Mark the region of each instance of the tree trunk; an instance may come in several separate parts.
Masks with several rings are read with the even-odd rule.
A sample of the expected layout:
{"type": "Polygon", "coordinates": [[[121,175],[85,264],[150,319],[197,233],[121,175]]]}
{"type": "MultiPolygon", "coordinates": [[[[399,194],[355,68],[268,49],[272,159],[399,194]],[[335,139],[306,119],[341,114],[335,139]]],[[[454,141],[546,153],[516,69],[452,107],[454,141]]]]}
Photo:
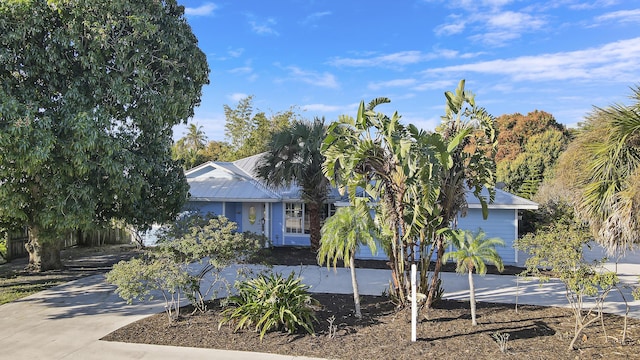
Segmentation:
{"type": "Polygon", "coordinates": [[[476,316],[476,308],[475,293],[475,289],[473,279],[473,272],[474,271],[470,270],[468,272],[468,276],[470,292],[470,305],[472,321],[472,325],[477,325],[476,316]]]}
{"type": "Polygon", "coordinates": [[[25,247],[29,254],[29,263],[27,267],[27,270],[35,272],[62,269],[63,267],[60,254],[61,249],[58,239],[54,237],[47,239],[43,236],[39,227],[37,226],[29,226],[29,237],[25,247]]]}
{"type": "Polygon", "coordinates": [[[310,236],[310,244],[312,252],[317,252],[320,247],[321,231],[321,225],[320,212],[321,204],[319,207],[319,204],[314,202],[310,202],[306,204],[309,214],[310,230],[309,228],[310,236]]]}
{"type": "Polygon", "coordinates": [[[426,309],[430,308],[435,300],[434,298],[436,293],[438,292],[438,281],[442,263],[442,258],[444,254],[444,246],[443,235],[437,235],[436,243],[436,247],[437,255],[434,269],[428,295],[426,302],[426,309]]]}
{"type": "Polygon", "coordinates": [[[355,308],[355,315],[357,319],[362,317],[361,313],[360,300],[357,281],[356,276],[354,253],[352,253],[350,259],[349,264],[350,268],[352,285],[353,289],[353,293],[355,308]]]}

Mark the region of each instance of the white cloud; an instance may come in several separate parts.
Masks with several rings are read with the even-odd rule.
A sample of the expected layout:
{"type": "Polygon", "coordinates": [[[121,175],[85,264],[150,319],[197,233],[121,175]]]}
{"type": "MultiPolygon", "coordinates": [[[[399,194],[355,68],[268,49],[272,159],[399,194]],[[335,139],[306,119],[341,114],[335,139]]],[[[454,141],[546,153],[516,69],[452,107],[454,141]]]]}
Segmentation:
{"type": "Polygon", "coordinates": [[[228,55],[234,58],[240,57],[244,51],[244,48],[240,48],[236,49],[230,49],[227,51],[228,55]]]}
{"type": "Polygon", "coordinates": [[[516,31],[530,30],[530,29],[534,30],[540,28],[546,24],[546,20],[521,12],[506,11],[502,12],[487,15],[486,24],[493,29],[500,29],[516,31]]]}
{"type": "Polygon", "coordinates": [[[463,21],[458,21],[451,23],[443,25],[442,25],[436,28],[435,33],[439,36],[444,35],[446,36],[458,34],[463,32],[465,28],[467,22],[463,21]]]}
{"type": "Polygon", "coordinates": [[[332,14],[332,12],[328,11],[325,11],[321,12],[317,12],[309,15],[301,21],[299,22],[304,25],[310,24],[314,24],[322,18],[326,16],[328,16],[332,14]]]}
{"type": "Polygon", "coordinates": [[[372,82],[367,85],[370,90],[378,90],[383,88],[396,87],[408,87],[414,85],[417,81],[414,79],[396,79],[394,80],[378,82],[372,82]]]}
{"type": "Polygon", "coordinates": [[[335,58],[329,61],[330,65],[338,67],[385,67],[396,68],[440,58],[449,59],[458,57],[463,58],[475,57],[479,53],[467,54],[462,54],[455,50],[443,49],[437,49],[430,53],[425,53],[418,51],[404,51],[393,53],[374,56],[373,54],[362,58],[335,58]]]}
{"type": "Polygon", "coordinates": [[[636,9],[632,10],[623,10],[611,12],[598,16],[595,20],[599,22],[609,21],[613,21],[625,23],[634,22],[640,22],[640,9],[636,9]]]}
{"type": "Polygon", "coordinates": [[[249,74],[253,72],[253,68],[248,66],[243,66],[245,67],[239,67],[229,70],[229,73],[236,74],[249,74]]]}
{"type": "Polygon", "coordinates": [[[185,15],[192,16],[205,16],[212,15],[214,10],[218,8],[217,7],[216,5],[212,3],[206,3],[198,7],[193,8],[191,7],[185,7],[185,15]]]}
{"type": "Polygon", "coordinates": [[[503,75],[517,81],[540,81],[583,80],[620,81],[625,83],[640,76],[640,38],[619,41],[607,44],[600,47],[581,50],[519,57],[511,59],[503,59],[443,67],[426,70],[424,74],[460,73],[466,72],[503,75]]]}
{"type": "Polygon", "coordinates": [[[290,66],[285,69],[289,70],[289,80],[300,81],[312,85],[321,87],[332,88],[338,88],[339,86],[337,81],[334,75],[327,72],[321,73],[316,72],[312,71],[303,70],[295,66],[290,66]]]}
{"type": "Polygon", "coordinates": [[[340,106],[333,105],[319,104],[307,104],[300,107],[305,111],[308,111],[324,113],[332,113],[341,111],[344,107],[340,106]]]}
{"type": "Polygon", "coordinates": [[[270,18],[263,22],[259,23],[253,20],[249,22],[254,32],[260,35],[270,35],[279,36],[278,32],[273,26],[277,24],[276,19],[270,18]]]}
{"type": "Polygon", "coordinates": [[[229,95],[226,97],[235,102],[238,102],[243,99],[247,97],[248,97],[248,95],[244,93],[234,93],[229,95]]]}

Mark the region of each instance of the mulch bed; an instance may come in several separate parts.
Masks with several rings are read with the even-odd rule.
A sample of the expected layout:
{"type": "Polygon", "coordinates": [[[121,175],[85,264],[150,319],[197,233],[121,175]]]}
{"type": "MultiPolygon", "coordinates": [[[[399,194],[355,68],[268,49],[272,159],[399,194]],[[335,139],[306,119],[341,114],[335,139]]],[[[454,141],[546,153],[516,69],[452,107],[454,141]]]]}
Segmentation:
{"type": "Polygon", "coordinates": [[[429,320],[421,316],[417,328],[417,342],[410,342],[410,309],[398,310],[387,298],[376,296],[362,296],[362,320],[353,317],[353,299],[352,295],[326,294],[312,294],[322,305],[316,313],[315,336],[300,332],[291,336],[283,332],[270,332],[260,341],[259,334],[251,330],[234,331],[233,326],[225,325],[218,329],[220,307],[217,302],[209,303],[209,311],[192,313],[191,307],[184,307],[180,318],[170,323],[166,314],[162,313],[135,322],[106,336],[101,340],[152,344],[209,348],[272,353],[295,356],[306,356],[333,359],[410,359],[439,357],[445,359],[466,358],[472,356],[481,359],[640,359],[640,321],[629,320],[626,343],[621,345],[623,318],[616,316],[606,316],[606,337],[599,323],[589,327],[579,342],[579,350],[568,350],[573,334],[573,317],[568,309],[522,305],[516,310],[514,305],[479,303],[477,315],[479,325],[472,327],[467,302],[442,300],[436,308],[429,310],[429,320]],[[495,333],[508,334],[507,349],[503,353],[494,337],[495,333]],[[335,316],[336,332],[329,332],[331,316],[335,316]]]}
{"type": "MultiPolygon", "coordinates": [[[[217,301],[210,302],[206,313],[195,312],[189,307],[182,308],[180,319],[169,322],[166,313],[157,314],[128,325],[106,336],[102,340],[152,344],[223,349],[336,359],[410,359],[439,357],[445,359],[466,358],[472,356],[482,359],[640,359],[640,320],[628,319],[626,341],[622,344],[624,319],[614,315],[605,315],[605,330],[598,321],[588,328],[578,342],[579,350],[568,350],[573,334],[574,320],[570,309],[520,305],[516,312],[515,304],[478,303],[477,316],[479,325],[472,327],[468,302],[443,300],[425,314],[421,313],[417,328],[417,342],[410,342],[410,308],[399,309],[384,296],[361,296],[363,319],[353,317],[353,295],[327,294],[311,294],[321,305],[316,312],[315,336],[304,333],[289,334],[282,332],[269,332],[261,342],[259,334],[250,329],[235,332],[233,326],[225,325],[218,329],[221,307],[217,301]],[[505,349],[501,349],[495,338],[496,334],[508,335],[505,349]],[[330,325],[335,325],[335,331],[330,330],[330,325]]],[[[304,248],[278,248],[264,251],[259,258],[261,262],[277,265],[316,265],[315,254],[304,248]]],[[[358,261],[358,267],[388,268],[385,261],[358,261]]],[[[510,267],[503,273],[514,274],[521,272],[522,268],[510,267]]],[[[449,265],[444,270],[453,272],[453,266],[449,265]]],[[[494,268],[489,268],[489,273],[498,273],[494,268]]]]}

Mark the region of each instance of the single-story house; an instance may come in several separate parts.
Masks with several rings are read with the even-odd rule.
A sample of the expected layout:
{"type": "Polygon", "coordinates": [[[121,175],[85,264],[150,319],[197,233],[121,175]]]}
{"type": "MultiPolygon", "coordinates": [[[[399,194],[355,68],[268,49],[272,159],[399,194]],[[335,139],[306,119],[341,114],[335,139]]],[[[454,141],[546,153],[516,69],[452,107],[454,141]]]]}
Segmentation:
{"type": "MultiPolygon", "coordinates": [[[[298,188],[294,186],[286,189],[276,190],[266,187],[254,174],[254,169],[262,153],[232,162],[208,162],[187,171],[186,176],[190,189],[189,209],[223,215],[237,223],[239,231],[249,231],[265,235],[274,247],[287,246],[310,246],[309,221],[304,204],[300,198],[298,188]]],[[[522,264],[523,258],[512,246],[518,233],[519,210],[538,208],[536,203],[497,189],[494,203],[489,205],[489,217],[483,220],[479,201],[470,192],[467,196],[468,207],[467,216],[458,218],[458,228],[475,231],[480,228],[490,237],[500,237],[508,245],[498,250],[505,264],[522,264]]],[[[340,195],[337,190],[331,189],[323,215],[323,219],[335,213],[336,205],[348,203],[348,199],[340,195]]],[[[363,259],[383,259],[387,256],[381,250],[373,255],[368,248],[362,248],[356,257],[363,259]]]]}

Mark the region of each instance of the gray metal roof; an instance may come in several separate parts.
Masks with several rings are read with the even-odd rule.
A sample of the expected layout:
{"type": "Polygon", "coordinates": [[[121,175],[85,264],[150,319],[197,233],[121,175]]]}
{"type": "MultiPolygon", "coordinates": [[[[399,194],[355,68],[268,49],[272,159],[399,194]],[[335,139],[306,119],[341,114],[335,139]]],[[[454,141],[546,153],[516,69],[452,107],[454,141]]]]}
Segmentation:
{"type": "MultiPolygon", "coordinates": [[[[189,170],[185,173],[190,187],[191,201],[230,201],[239,202],[248,201],[276,202],[284,200],[300,200],[299,188],[295,183],[286,188],[274,189],[266,187],[255,175],[254,170],[263,154],[259,154],[232,162],[209,162],[189,170]]],[[[492,209],[537,209],[539,204],[496,188],[495,201],[487,206],[492,209]]],[[[471,191],[467,191],[466,196],[467,203],[469,208],[481,208],[480,202],[471,191]]],[[[340,195],[336,189],[331,189],[328,197],[330,201],[347,201],[347,197],[340,195]]],[[[482,195],[488,200],[489,192],[484,188],[482,195]]]]}
{"type": "MultiPolygon", "coordinates": [[[[538,209],[538,204],[534,202],[512,194],[500,189],[495,189],[495,198],[493,203],[488,204],[488,208],[493,209],[522,209],[533,210],[538,209]]],[[[469,208],[481,208],[480,201],[474,196],[472,191],[467,191],[466,196],[467,203],[469,208]]],[[[489,196],[488,189],[483,189],[481,194],[488,202],[489,196]]]]}

